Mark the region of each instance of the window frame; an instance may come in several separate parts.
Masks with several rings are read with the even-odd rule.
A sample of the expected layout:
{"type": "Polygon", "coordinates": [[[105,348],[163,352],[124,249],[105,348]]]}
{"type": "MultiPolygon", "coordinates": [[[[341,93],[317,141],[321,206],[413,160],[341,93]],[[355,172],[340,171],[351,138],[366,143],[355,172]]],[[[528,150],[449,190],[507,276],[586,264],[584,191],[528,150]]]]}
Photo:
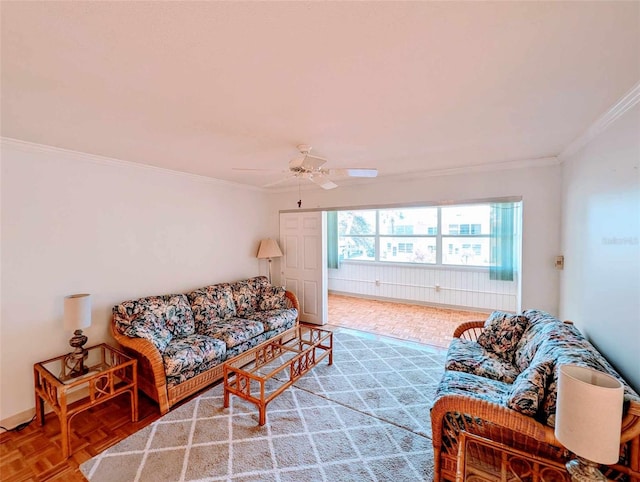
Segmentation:
{"type": "MultiPolygon", "coordinates": [[[[375,211],[375,229],[373,234],[338,235],[338,239],[351,238],[374,238],[374,254],[373,259],[357,259],[343,258],[341,262],[366,263],[364,264],[379,263],[387,265],[392,264],[401,266],[458,269],[489,270],[489,265],[454,263],[443,263],[445,246],[447,238],[463,239],[468,242],[475,253],[474,246],[478,244],[477,240],[490,239],[490,233],[484,234],[470,234],[477,230],[473,228],[478,223],[458,223],[458,234],[443,234],[442,213],[443,208],[457,207],[487,206],[496,201],[480,201],[478,202],[465,202],[441,205],[424,205],[393,207],[360,208],[342,209],[338,212],[352,211],[375,211]],[[436,234],[381,234],[380,223],[380,212],[387,210],[414,209],[416,208],[429,208],[436,209],[437,217],[436,234]],[[390,243],[384,238],[407,238],[402,242],[416,245],[410,240],[418,238],[435,239],[435,262],[418,262],[381,259],[381,246],[385,243],[390,243]],[[460,234],[460,225],[467,225],[469,234],[460,234]]],[[[503,202],[522,202],[520,200],[503,202]]],[[[428,227],[428,232],[432,232],[432,228],[428,227]]],[[[398,246],[396,247],[400,253],[398,246]]]]}

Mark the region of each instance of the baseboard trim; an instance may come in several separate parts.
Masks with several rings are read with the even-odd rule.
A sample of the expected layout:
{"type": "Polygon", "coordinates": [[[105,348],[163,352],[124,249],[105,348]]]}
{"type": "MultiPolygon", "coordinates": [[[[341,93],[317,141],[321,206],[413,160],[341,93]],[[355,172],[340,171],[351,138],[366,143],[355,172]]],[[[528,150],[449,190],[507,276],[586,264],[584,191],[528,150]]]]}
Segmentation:
{"type": "Polygon", "coordinates": [[[23,411],[12,416],[0,420],[0,425],[6,429],[0,429],[2,431],[0,433],[5,433],[11,431],[20,425],[28,422],[34,417],[35,413],[35,407],[23,411]]]}
{"type": "MultiPolygon", "coordinates": [[[[12,430],[16,427],[23,423],[25,423],[32,419],[35,414],[35,406],[11,416],[4,419],[0,420],[0,425],[9,430],[0,429],[2,434],[12,430]]],[[[89,392],[88,388],[84,388],[68,393],[67,395],[68,405],[76,401],[89,396],[89,392]]],[[[45,415],[54,411],[47,403],[46,403],[44,403],[45,415]]]]}

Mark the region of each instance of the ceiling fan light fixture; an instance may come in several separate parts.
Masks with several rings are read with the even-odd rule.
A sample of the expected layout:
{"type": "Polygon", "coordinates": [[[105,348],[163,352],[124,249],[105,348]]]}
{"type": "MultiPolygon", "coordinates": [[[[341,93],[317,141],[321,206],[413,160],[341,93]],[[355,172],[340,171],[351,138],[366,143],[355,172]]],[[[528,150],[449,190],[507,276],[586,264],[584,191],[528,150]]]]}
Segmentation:
{"type": "Polygon", "coordinates": [[[331,169],[329,173],[333,174],[352,177],[361,177],[372,178],[377,177],[378,172],[377,169],[371,168],[342,168],[340,169],[331,169]]]}
{"type": "MultiPolygon", "coordinates": [[[[366,178],[373,178],[377,176],[377,169],[373,168],[345,168],[329,169],[321,167],[328,161],[326,159],[316,156],[310,154],[311,146],[304,144],[298,145],[299,154],[294,158],[289,161],[289,169],[284,171],[288,173],[287,177],[265,185],[262,187],[271,187],[287,181],[293,178],[308,180],[326,190],[333,189],[339,186],[328,177],[333,175],[342,176],[366,178]]],[[[237,169],[245,171],[260,171],[263,169],[237,169]]]]}

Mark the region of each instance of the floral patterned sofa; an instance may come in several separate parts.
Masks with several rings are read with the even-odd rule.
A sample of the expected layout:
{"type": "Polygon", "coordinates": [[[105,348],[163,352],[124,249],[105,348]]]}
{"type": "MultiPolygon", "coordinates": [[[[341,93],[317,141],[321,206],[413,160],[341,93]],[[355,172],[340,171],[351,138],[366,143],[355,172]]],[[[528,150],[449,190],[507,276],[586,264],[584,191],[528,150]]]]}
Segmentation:
{"type": "Polygon", "coordinates": [[[159,403],[161,414],[167,413],[172,405],[222,378],[222,362],[238,355],[268,339],[289,330],[293,331],[299,319],[298,313],[299,307],[296,296],[283,288],[271,285],[266,277],[260,276],[237,282],[211,285],[183,294],[153,296],[124,302],[114,307],[111,330],[114,337],[124,350],[138,359],[138,384],[142,391],[159,403]]]}
{"type": "Polygon", "coordinates": [[[640,482],[640,397],[628,385],[605,359],[570,322],[562,322],[547,313],[537,310],[528,310],[518,316],[496,311],[484,322],[469,322],[458,327],[447,353],[445,372],[439,384],[431,411],[432,435],[435,461],[434,480],[456,480],[459,445],[462,439],[476,436],[551,460],[564,463],[570,455],[554,436],[557,379],[560,365],[571,364],[590,367],[610,374],[622,381],[624,386],[624,417],[622,422],[620,459],[615,468],[629,480],[640,482]]]}

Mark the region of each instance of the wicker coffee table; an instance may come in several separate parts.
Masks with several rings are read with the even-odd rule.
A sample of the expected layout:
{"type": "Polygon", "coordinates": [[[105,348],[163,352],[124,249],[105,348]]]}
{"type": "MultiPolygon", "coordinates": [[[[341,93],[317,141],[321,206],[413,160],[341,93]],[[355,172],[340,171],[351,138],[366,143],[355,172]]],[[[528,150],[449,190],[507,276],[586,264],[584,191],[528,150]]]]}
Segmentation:
{"type": "Polygon", "coordinates": [[[259,412],[259,425],[264,425],[266,421],[266,405],[328,356],[328,364],[332,365],[333,332],[299,325],[225,362],[223,366],[224,396],[224,407],[228,409],[230,393],[257,405],[259,412]]]}

